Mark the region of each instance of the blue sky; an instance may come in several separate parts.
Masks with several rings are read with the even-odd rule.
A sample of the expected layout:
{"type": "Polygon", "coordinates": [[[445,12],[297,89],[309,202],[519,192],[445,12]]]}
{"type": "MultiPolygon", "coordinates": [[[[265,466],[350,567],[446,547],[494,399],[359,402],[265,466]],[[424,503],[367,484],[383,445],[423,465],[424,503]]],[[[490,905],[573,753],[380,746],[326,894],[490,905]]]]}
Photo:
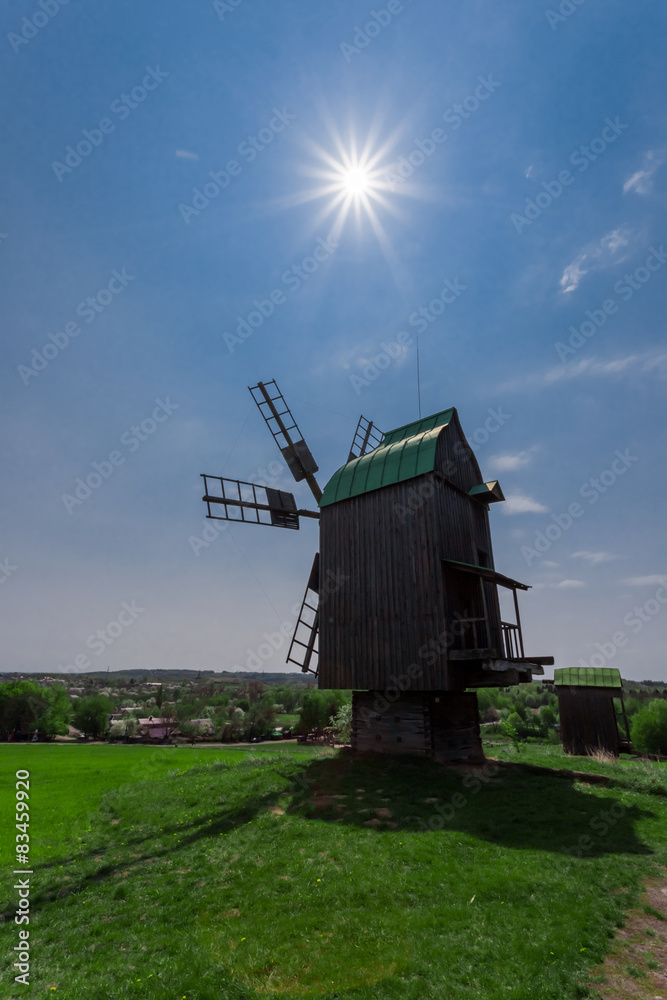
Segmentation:
{"type": "Polygon", "coordinates": [[[275,634],[302,596],[317,538],[316,524],[306,522],[298,534],[235,526],[204,546],[200,472],[271,481],[309,503],[308,490],[293,484],[246,389],[260,380],[277,379],[320,465],[322,485],[345,459],[360,411],[387,430],[417,417],[416,338],[419,333],[422,413],[455,405],[487,478],[499,478],[508,501],[491,509],[496,568],[533,586],[521,603],[528,652],[555,655],[557,667],[593,662],[619,667],[625,677],[666,679],[664,472],[667,357],[664,335],[667,161],[664,96],[665,12],[659,4],[590,0],[560,3],[409,0],[382,3],[246,0],[188,3],[5,3],[2,14],[4,119],[0,268],[4,320],[2,585],[4,670],[45,671],[73,668],[177,667],[231,669],[260,661],[265,670],[283,670],[285,645],[275,634]],[[369,165],[369,192],[342,219],[323,173],[356,156],[369,165]],[[273,311],[244,339],[236,330],[276,292],[273,311]],[[100,483],[80,500],[74,488],[96,470],[100,483]],[[267,657],[265,632],[279,648],[267,657]]]}

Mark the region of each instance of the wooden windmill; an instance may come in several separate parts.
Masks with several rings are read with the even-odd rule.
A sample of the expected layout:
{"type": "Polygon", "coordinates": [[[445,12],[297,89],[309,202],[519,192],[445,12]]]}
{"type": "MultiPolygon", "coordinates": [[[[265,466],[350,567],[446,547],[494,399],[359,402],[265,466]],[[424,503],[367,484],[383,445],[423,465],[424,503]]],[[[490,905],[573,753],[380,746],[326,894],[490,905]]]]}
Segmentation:
{"type": "Polygon", "coordinates": [[[319,511],[298,509],[293,494],[215,476],[203,475],[208,517],[298,529],[300,516],[320,519],[320,551],[315,557],[287,660],[317,675],[319,688],[353,689],[353,747],[361,751],[420,754],[442,760],[474,760],[482,757],[475,688],[514,685],[541,673],[552,657],[525,657],[516,591],[530,588],[494,569],[488,512],[489,504],[505,499],[497,482],[484,482],[477,461],[464,435],[454,407],[383,434],[361,416],[347,461],[321,490],[315,478],[318,467],[275,381],[249,389],[296,481],[307,481],[319,511]],[[501,617],[498,586],[512,591],[515,621],[506,623],[501,617]]]}

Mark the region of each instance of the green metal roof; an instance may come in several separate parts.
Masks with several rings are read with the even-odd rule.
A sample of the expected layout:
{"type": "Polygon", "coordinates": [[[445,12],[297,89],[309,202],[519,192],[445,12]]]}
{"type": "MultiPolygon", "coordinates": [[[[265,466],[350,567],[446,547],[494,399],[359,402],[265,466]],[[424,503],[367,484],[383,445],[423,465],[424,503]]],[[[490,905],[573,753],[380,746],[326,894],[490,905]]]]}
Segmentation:
{"type": "Polygon", "coordinates": [[[369,492],[373,490],[417,477],[434,469],[437,439],[441,429],[449,423],[454,413],[452,408],[398,428],[385,434],[380,445],[370,453],[349,462],[335,473],[327,484],[319,503],[321,507],[369,492]]]}
{"type": "Polygon", "coordinates": [[[570,668],[562,668],[554,670],[554,683],[557,687],[562,685],[588,687],[622,688],[622,682],[619,670],[615,668],[587,667],[574,667],[570,668]]]}
{"type": "Polygon", "coordinates": [[[380,447],[383,447],[435,428],[445,426],[450,422],[454,412],[453,407],[427,417],[410,423],[385,433],[380,447]]]}

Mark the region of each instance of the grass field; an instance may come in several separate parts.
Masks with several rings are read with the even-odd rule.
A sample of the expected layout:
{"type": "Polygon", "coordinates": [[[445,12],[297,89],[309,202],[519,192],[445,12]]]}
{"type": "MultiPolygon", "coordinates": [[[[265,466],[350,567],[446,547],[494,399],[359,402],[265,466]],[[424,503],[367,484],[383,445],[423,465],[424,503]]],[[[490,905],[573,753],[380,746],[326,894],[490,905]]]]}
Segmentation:
{"type": "MultiPolygon", "coordinates": [[[[31,993],[77,1000],[227,1000],[255,1000],[266,996],[392,1000],[480,998],[487,1000],[566,1000],[587,995],[589,971],[600,963],[628,907],[637,899],[642,880],[667,861],[667,768],[659,763],[644,777],[635,764],[610,765],[611,786],[586,785],[493,766],[476,775],[408,759],[356,760],[344,752],[264,745],[251,749],[45,746],[0,746],[3,938],[3,995],[13,998],[31,993]],[[15,771],[24,767],[31,771],[31,988],[14,983],[11,952],[18,939],[13,869],[15,771]]],[[[531,747],[517,759],[559,767],[582,767],[581,759],[562,758],[559,747],[531,747]]]]}

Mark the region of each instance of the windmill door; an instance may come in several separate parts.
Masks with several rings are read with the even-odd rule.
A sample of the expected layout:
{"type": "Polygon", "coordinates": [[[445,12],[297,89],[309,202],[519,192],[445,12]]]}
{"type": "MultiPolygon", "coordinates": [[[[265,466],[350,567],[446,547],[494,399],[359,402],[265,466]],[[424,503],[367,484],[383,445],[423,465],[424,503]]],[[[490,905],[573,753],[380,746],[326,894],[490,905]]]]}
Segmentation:
{"type": "Polygon", "coordinates": [[[446,629],[452,637],[450,650],[480,650],[490,647],[486,601],[481,578],[476,574],[458,570],[449,566],[444,566],[446,629]]]}

